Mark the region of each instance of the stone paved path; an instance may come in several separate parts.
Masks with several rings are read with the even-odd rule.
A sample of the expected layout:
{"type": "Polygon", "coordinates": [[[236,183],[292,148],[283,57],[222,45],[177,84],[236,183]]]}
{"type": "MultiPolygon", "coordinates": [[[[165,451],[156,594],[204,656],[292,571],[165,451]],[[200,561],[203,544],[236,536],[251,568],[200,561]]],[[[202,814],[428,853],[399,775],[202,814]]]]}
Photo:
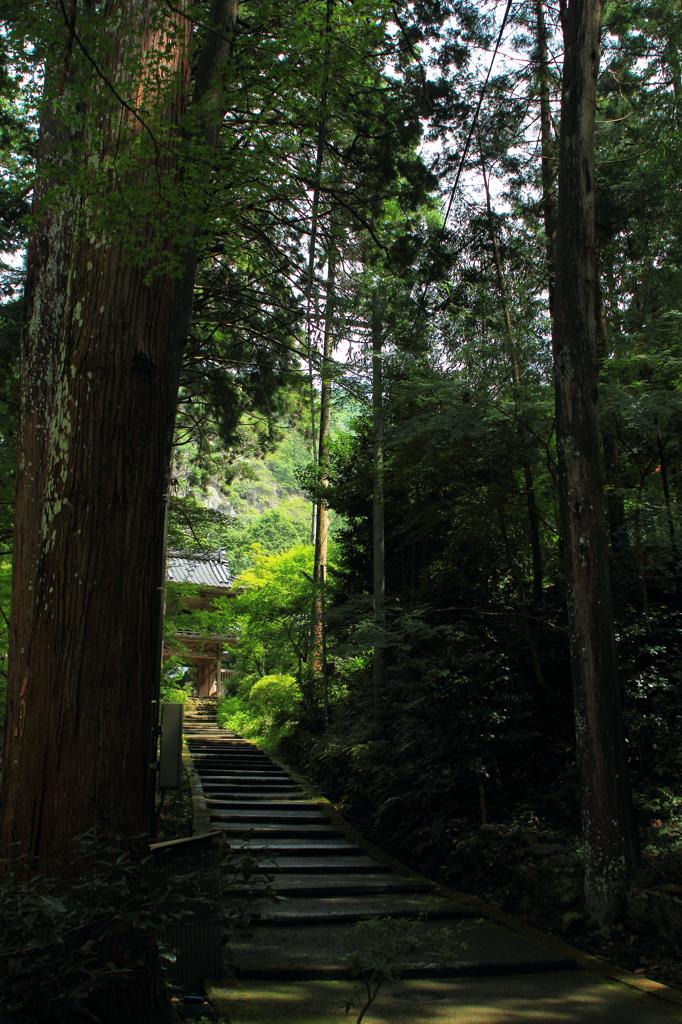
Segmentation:
{"type": "MultiPolygon", "coordinates": [[[[233,1024],[320,1024],[327,1021],[356,1021],[358,1008],[346,1014],[346,1007],[360,992],[359,982],[350,978],[348,958],[361,951],[365,960],[378,945],[395,947],[402,968],[400,980],[386,982],[365,1023],[410,1022],[497,1024],[502,1021],[562,1022],[599,1021],[621,1024],[664,1024],[682,1020],[682,996],[678,1004],[642,991],[643,983],[624,984],[584,970],[579,965],[580,954],[521,924],[483,907],[474,900],[445,891],[374,850],[341,819],[327,802],[311,796],[280,766],[251,743],[217,728],[211,702],[197,702],[186,716],[185,730],[194,765],[202,783],[211,829],[225,833],[233,850],[249,853],[270,879],[271,896],[254,898],[255,918],[231,945],[230,981],[209,983],[208,994],[219,1013],[233,1024]],[[358,923],[370,919],[385,923],[372,926],[374,939],[358,923]]],[[[245,883],[232,899],[243,897],[252,887],[245,883]]]]}

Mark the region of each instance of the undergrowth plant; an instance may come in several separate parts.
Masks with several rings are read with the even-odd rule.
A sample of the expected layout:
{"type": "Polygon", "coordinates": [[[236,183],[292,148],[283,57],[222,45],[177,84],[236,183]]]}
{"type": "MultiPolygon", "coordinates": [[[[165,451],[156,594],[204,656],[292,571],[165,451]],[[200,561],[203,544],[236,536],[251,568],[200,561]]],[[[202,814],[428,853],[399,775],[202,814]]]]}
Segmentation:
{"type": "Polygon", "coordinates": [[[372,918],[357,923],[354,932],[354,950],[345,960],[350,974],[360,980],[362,989],[356,998],[346,1004],[345,1013],[357,1010],[355,1024],[362,1024],[386,982],[398,980],[412,962],[419,958],[420,952],[431,961],[452,962],[464,944],[456,930],[443,928],[433,933],[424,934],[424,928],[428,923],[429,907],[418,918],[372,918]]]}
{"type": "Polygon", "coordinates": [[[33,875],[21,865],[0,864],[0,918],[3,924],[0,942],[0,1005],[7,1016],[2,1019],[23,1024],[67,1024],[77,1021],[98,1020],[88,1009],[88,999],[98,990],[115,986],[129,976],[130,968],[103,957],[102,953],[114,935],[132,932],[154,937],[160,944],[166,917],[163,909],[170,893],[170,880],[155,872],[150,858],[143,860],[111,844],[100,841],[94,834],[87,834],[72,842],[67,867],[58,873],[33,875]]]}
{"type": "Polygon", "coordinates": [[[143,937],[145,947],[150,939],[155,943],[168,970],[176,959],[176,951],[170,948],[167,936],[169,927],[195,918],[197,914],[219,914],[222,923],[223,943],[244,920],[248,909],[243,898],[228,905],[227,897],[246,882],[256,891],[265,891],[267,880],[259,871],[253,854],[235,855],[226,842],[219,842],[210,865],[191,862],[164,864],[152,855],[141,858],[90,833],[73,841],[66,866],[52,874],[31,874],[23,864],[0,863],[0,1019],[3,1024],[98,1024],[92,1000],[100,999],[103,991],[115,998],[117,984],[129,980],[131,972],[142,967],[142,944],[130,960],[118,962],[112,950],[125,950],[130,935],[143,937]]]}

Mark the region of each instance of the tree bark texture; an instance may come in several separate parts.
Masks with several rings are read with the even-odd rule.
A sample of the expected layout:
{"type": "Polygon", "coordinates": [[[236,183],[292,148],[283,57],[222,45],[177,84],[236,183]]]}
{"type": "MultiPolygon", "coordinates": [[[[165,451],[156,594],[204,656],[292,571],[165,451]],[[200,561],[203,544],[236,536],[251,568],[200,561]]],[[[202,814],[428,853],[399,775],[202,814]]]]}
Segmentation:
{"type": "MultiPolygon", "coordinates": [[[[124,837],[149,833],[151,825],[155,712],[159,676],[165,506],[182,343],[189,320],[196,253],[172,245],[174,225],[169,218],[159,227],[183,269],[179,277],[135,265],[117,232],[91,228],[96,219],[86,190],[75,190],[69,202],[44,204],[40,188],[36,197],[36,223],[29,246],[22,359],[22,400],[18,471],[5,766],[1,798],[1,837],[6,854],[44,858],[63,849],[70,839],[93,828],[124,837]]],[[[117,6],[119,33],[99,68],[113,86],[129,58],[153,68],[153,83],[140,79],[136,102],[161,106],[169,143],[159,149],[157,164],[138,167],[138,188],[180,176],[177,143],[190,96],[190,21],[169,9],[161,19],[151,0],[130,0],[117,6]]],[[[146,130],[131,105],[99,123],[99,132],[88,141],[87,161],[97,161],[146,130]]],[[[48,111],[43,122],[42,192],[50,191],[50,166],[60,142],[48,111]]]]}
{"type": "Polygon", "coordinates": [[[636,857],[625,750],[621,695],[617,673],[603,489],[601,442],[597,404],[596,264],[594,214],[594,128],[601,0],[573,0],[564,7],[565,53],[561,119],[555,298],[553,338],[561,505],[575,709],[577,753],[582,786],[582,817],[585,842],[586,896],[588,912],[600,922],[614,921],[623,913],[628,873],[636,857]]]}

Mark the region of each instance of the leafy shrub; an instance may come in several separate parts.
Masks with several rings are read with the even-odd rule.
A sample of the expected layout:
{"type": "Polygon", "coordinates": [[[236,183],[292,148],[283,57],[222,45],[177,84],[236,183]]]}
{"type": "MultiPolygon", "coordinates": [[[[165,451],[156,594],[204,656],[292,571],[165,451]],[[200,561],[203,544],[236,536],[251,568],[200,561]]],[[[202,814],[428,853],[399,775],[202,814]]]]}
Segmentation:
{"type": "Polygon", "coordinates": [[[161,702],[180,703],[184,704],[187,700],[189,696],[188,691],[181,687],[171,685],[161,686],[160,697],[161,702]]]}
{"type": "Polygon", "coordinates": [[[238,693],[224,698],[218,704],[218,723],[244,737],[255,739],[267,748],[274,750],[285,736],[289,735],[297,722],[302,698],[300,689],[293,677],[283,674],[275,674],[262,677],[251,685],[245,684],[238,693]]]}
{"type": "Polygon", "coordinates": [[[281,724],[296,717],[301,701],[301,691],[293,676],[282,674],[273,674],[261,677],[251,688],[249,695],[249,700],[265,723],[270,725],[281,724]]]}
{"type": "Polygon", "coordinates": [[[255,714],[245,698],[239,694],[224,697],[218,701],[217,720],[219,725],[247,738],[261,739],[262,722],[255,714]]]}
{"type": "Polygon", "coordinates": [[[160,702],[185,703],[189,695],[189,691],[181,684],[186,672],[186,666],[180,657],[174,655],[164,663],[161,670],[160,691],[160,702]]]}

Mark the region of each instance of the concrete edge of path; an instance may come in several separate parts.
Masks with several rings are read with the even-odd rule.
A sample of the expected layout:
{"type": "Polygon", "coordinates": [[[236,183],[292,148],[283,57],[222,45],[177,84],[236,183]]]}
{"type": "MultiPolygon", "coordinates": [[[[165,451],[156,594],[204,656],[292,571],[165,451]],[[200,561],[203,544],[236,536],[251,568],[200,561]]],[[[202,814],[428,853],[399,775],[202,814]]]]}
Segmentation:
{"type": "Polygon", "coordinates": [[[342,817],[332,802],[312,790],[308,781],[281,759],[268,755],[299,784],[309,798],[319,804],[349,840],[357,844],[378,861],[412,879],[427,882],[434,886],[434,893],[451,899],[489,919],[521,935],[541,941],[558,954],[573,959],[578,966],[592,973],[618,982],[638,991],[682,1007],[682,992],[662,983],[629,972],[594,955],[574,947],[560,938],[544,931],[502,910],[498,907],[479,898],[438,883],[419,874],[369,841],[342,817]]]}
{"type": "Polygon", "coordinates": [[[210,815],[200,778],[196,770],[193,759],[185,738],[183,738],[182,753],[182,764],[188,775],[190,784],[192,805],[192,827],[193,835],[205,835],[215,831],[210,820],[210,815]]]}

